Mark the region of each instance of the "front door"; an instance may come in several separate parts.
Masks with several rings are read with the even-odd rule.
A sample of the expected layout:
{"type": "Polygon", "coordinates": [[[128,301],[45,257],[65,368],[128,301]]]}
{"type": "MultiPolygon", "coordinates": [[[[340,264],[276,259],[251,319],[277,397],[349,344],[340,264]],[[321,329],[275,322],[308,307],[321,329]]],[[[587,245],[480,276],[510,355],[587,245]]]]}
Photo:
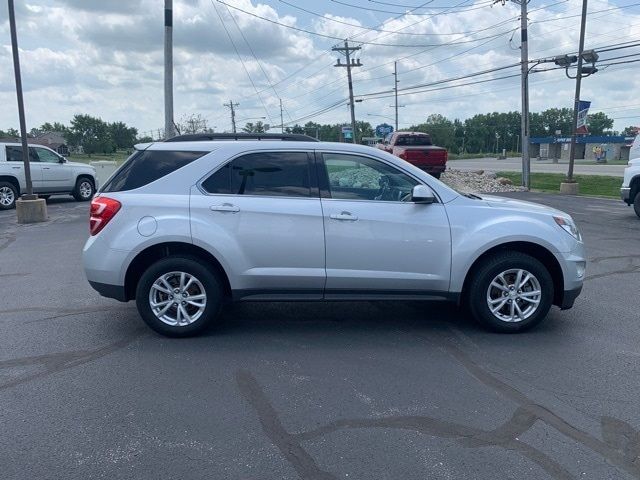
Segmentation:
{"type": "Polygon", "coordinates": [[[60,163],[60,157],[52,151],[46,148],[40,147],[33,147],[39,159],[42,170],[42,191],[52,191],[50,192],[63,191],[68,192],[72,190],[74,185],[73,169],[65,163],[60,163]]]}
{"type": "Polygon", "coordinates": [[[241,155],[223,166],[192,190],[190,206],[192,231],[194,242],[205,241],[208,248],[219,252],[220,257],[228,260],[227,270],[236,296],[250,298],[289,298],[321,299],[325,281],[323,220],[312,155],[305,152],[263,152],[241,155]]]}
{"type": "Polygon", "coordinates": [[[411,202],[411,190],[419,181],[392,165],[375,158],[349,154],[321,153],[322,166],[319,170],[328,186],[328,198],[321,198],[325,221],[326,261],[327,279],[325,297],[329,299],[346,295],[425,294],[448,292],[450,276],[451,252],[451,238],[448,220],[443,203],[417,204],[411,202]]]}

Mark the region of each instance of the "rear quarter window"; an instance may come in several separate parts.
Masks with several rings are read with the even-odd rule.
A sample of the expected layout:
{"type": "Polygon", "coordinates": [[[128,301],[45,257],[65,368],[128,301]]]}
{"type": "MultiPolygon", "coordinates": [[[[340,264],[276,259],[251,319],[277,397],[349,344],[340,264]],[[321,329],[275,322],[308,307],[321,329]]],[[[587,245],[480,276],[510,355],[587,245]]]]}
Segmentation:
{"type": "Polygon", "coordinates": [[[171,173],[185,166],[208,153],[210,153],[205,151],[194,152],[186,151],[172,151],[147,150],[136,152],[124,163],[107,184],[103,187],[102,192],[114,192],[131,190],[142,187],[171,173]]]}

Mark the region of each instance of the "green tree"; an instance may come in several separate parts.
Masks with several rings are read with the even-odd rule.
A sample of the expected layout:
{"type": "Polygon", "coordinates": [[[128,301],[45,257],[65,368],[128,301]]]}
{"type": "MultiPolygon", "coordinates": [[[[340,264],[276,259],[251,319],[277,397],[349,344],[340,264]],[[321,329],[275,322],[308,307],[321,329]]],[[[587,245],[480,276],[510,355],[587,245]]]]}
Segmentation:
{"type": "Polygon", "coordinates": [[[636,136],[640,130],[640,127],[636,126],[627,126],[621,133],[621,135],[626,136],[636,136]]]}
{"type": "Polygon", "coordinates": [[[429,134],[434,145],[441,146],[450,150],[455,149],[455,131],[453,122],[447,118],[440,114],[430,114],[427,118],[425,122],[417,125],[411,126],[410,130],[429,134]]]}
{"type": "Polygon", "coordinates": [[[110,153],[114,152],[116,146],[110,135],[109,125],[101,119],[90,115],[76,114],[71,121],[71,125],[69,129],[65,134],[65,138],[70,146],[77,147],[82,147],[85,153],[91,154],[96,153],[110,153]]]}
{"type": "Polygon", "coordinates": [[[111,139],[116,146],[116,148],[125,149],[132,147],[135,143],[138,132],[136,128],[132,127],[128,127],[124,122],[114,122],[108,124],[109,133],[111,139]]]}
{"type": "Polygon", "coordinates": [[[587,122],[589,134],[594,135],[612,135],[613,132],[610,131],[614,123],[613,119],[609,118],[605,113],[601,112],[597,112],[587,116],[587,122]]]}
{"type": "Polygon", "coordinates": [[[245,126],[241,129],[245,132],[248,133],[265,133],[266,131],[264,123],[261,121],[257,121],[255,124],[250,122],[245,124],[245,126]]]}

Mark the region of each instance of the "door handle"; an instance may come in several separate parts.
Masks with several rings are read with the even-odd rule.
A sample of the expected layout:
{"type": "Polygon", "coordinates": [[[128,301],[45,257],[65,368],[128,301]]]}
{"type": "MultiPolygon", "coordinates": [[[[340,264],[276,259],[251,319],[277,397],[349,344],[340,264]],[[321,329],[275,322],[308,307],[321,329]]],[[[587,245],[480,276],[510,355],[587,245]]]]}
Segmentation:
{"type": "Polygon", "coordinates": [[[23,167],[17,166],[13,166],[12,169],[20,169],[23,167]]]}
{"type": "Polygon", "coordinates": [[[227,212],[236,213],[240,211],[240,208],[236,206],[229,203],[225,203],[221,205],[214,205],[210,206],[210,211],[227,212]]]}
{"type": "Polygon", "coordinates": [[[42,167],[43,170],[48,170],[51,168],[49,167],[42,167]]]}
{"type": "Polygon", "coordinates": [[[339,214],[331,214],[330,217],[331,219],[343,221],[354,221],[358,220],[358,216],[352,215],[350,212],[344,211],[339,214]]]}

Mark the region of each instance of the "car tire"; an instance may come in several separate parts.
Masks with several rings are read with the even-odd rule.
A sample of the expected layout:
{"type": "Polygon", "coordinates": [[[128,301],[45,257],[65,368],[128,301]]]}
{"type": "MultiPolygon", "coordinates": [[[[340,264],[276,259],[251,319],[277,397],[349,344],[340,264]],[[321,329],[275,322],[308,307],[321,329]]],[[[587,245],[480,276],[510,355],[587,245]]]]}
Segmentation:
{"type": "Polygon", "coordinates": [[[640,217],[640,192],[636,194],[633,204],[634,210],[637,216],[640,217]]]}
{"type": "Polygon", "coordinates": [[[93,182],[90,178],[86,177],[80,177],[76,182],[76,184],[72,194],[76,201],[89,201],[94,196],[95,192],[95,186],[93,182]]]}
{"type": "Polygon", "coordinates": [[[159,334],[170,337],[185,337],[197,335],[206,329],[218,317],[224,298],[223,283],[213,271],[207,267],[201,259],[187,256],[171,256],[160,260],[150,266],[140,277],[136,290],[136,303],[139,313],[146,324],[159,334]]]}
{"type": "Polygon", "coordinates": [[[13,183],[4,181],[0,181],[0,210],[7,210],[15,208],[15,203],[18,197],[18,191],[16,187],[13,183]]]}
{"type": "Polygon", "coordinates": [[[525,331],[537,325],[545,319],[552,305],[554,293],[553,279],[544,265],[536,259],[524,253],[510,251],[506,251],[487,257],[475,272],[469,284],[468,299],[468,307],[473,316],[482,326],[496,332],[513,333],[525,331]]]}

